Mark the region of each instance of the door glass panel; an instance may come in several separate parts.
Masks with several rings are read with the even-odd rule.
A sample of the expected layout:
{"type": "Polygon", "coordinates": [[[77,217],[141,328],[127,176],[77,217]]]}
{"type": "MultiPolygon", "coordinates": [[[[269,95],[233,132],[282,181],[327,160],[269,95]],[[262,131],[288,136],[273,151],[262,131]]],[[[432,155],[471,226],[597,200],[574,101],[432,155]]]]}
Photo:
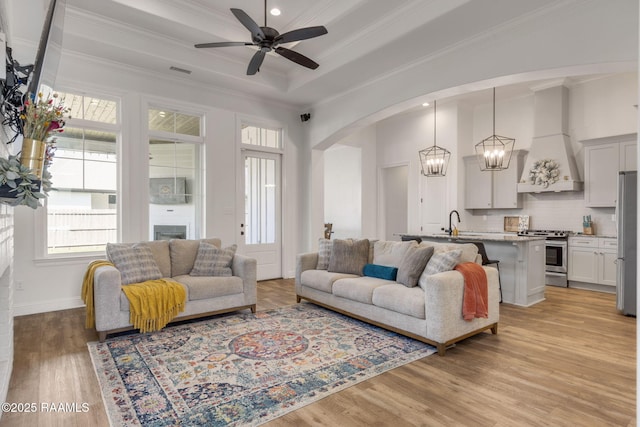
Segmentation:
{"type": "Polygon", "coordinates": [[[271,159],[252,157],[247,156],[245,160],[245,244],[257,244],[274,243],[276,238],[276,204],[277,200],[276,193],[277,178],[276,161],[271,159]]]}

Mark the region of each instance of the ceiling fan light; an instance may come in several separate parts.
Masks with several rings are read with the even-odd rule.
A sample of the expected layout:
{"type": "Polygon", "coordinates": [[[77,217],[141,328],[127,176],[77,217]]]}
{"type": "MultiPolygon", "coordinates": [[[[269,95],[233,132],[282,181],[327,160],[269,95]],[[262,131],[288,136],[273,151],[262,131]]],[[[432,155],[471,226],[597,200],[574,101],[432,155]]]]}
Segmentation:
{"type": "Polygon", "coordinates": [[[281,13],[280,9],[276,8],[272,8],[270,11],[270,14],[273,16],[280,16],[281,14],[281,13]]]}

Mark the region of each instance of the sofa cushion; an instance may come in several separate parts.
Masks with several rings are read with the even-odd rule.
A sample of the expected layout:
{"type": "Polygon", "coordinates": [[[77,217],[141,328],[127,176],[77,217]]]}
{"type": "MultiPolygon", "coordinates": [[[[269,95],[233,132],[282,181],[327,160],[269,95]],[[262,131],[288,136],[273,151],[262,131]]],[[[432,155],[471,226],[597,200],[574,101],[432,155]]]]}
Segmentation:
{"type": "Polygon", "coordinates": [[[355,278],[344,278],[336,281],[333,285],[333,295],[355,301],[361,302],[367,304],[372,304],[372,298],[374,290],[378,287],[387,285],[391,283],[396,283],[388,280],[369,277],[357,277],[355,278]]]}
{"type": "Polygon", "coordinates": [[[435,274],[446,271],[452,270],[457,264],[461,262],[462,250],[451,250],[453,251],[442,252],[438,252],[433,255],[427,264],[424,270],[424,274],[429,275],[435,274]]]}
{"type": "Polygon", "coordinates": [[[124,243],[115,244],[111,243],[107,243],[106,251],[109,261],[112,262],[119,271],[121,275],[121,283],[125,285],[127,284],[143,282],[149,280],[158,279],[162,277],[162,273],[158,267],[151,250],[146,244],[142,243],[133,245],[124,243]]]}
{"type": "Polygon", "coordinates": [[[388,284],[388,285],[377,287],[373,292],[372,302],[376,306],[411,316],[416,318],[425,319],[425,300],[424,291],[419,287],[413,287],[409,288],[398,284],[388,284]]]}
{"type": "Polygon", "coordinates": [[[414,241],[401,242],[395,241],[376,241],[373,250],[373,264],[384,265],[386,266],[399,267],[404,256],[410,248],[419,245],[414,241]]]}
{"type": "Polygon", "coordinates": [[[169,244],[169,240],[159,240],[155,241],[150,241],[143,243],[150,248],[156,262],[162,274],[162,277],[168,278],[171,277],[171,262],[169,244]]]}
{"type": "Polygon", "coordinates": [[[424,247],[414,246],[409,248],[402,260],[398,270],[397,282],[408,287],[414,287],[417,285],[418,281],[434,251],[432,247],[424,247]]]}
{"type": "Polygon", "coordinates": [[[204,242],[200,242],[196,258],[192,269],[189,274],[192,276],[218,276],[227,277],[232,276],[232,271],[231,266],[237,247],[235,244],[227,248],[221,249],[211,244],[204,242]]]}
{"type": "Polygon", "coordinates": [[[217,237],[212,239],[193,240],[177,239],[173,239],[169,241],[171,262],[171,276],[188,275],[192,269],[198,252],[200,241],[203,241],[211,244],[219,248],[221,247],[221,241],[217,237]]]}
{"type": "Polygon", "coordinates": [[[397,276],[398,268],[383,265],[371,264],[366,264],[363,270],[363,276],[380,278],[388,280],[395,281],[397,276]]]}
{"type": "Polygon", "coordinates": [[[333,272],[361,275],[364,265],[368,263],[369,257],[369,251],[370,243],[368,239],[354,240],[346,240],[336,239],[333,244],[328,269],[328,271],[333,272]]]}
{"type": "Polygon", "coordinates": [[[476,245],[472,243],[444,243],[423,241],[420,246],[434,246],[434,253],[445,252],[453,250],[462,250],[460,262],[475,262],[478,254],[478,249],[476,245]]]}
{"type": "Polygon", "coordinates": [[[320,238],[319,240],[318,259],[316,269],[321,270],[327,270],[329,263],[332,248],[333,244],[333,241],[328,239],[320,238]]]}
{"type": "Polygon", "coordinates": [[[189,301],[200,300],[244,293],[243,292],[243,282],[242,278],[236,276],[224,277],[200,276],[183,275],[172,278],[188,288],[188,293],[189,301]]]}
{"type": "Polygon", "coordinates": [[[345,278],[352,278],[357,276],[348,274],[329,272],[325,270],[307,270],[301,273],[301,284],[305,286],[325,292],[332,293],[333,283],[337,280],[345,278]]]}

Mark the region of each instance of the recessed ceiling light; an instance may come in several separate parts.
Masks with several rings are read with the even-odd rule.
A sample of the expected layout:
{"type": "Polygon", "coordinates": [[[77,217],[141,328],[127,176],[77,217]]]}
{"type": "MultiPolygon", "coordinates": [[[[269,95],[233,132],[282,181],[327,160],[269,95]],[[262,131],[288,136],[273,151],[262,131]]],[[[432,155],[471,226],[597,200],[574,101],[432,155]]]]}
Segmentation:
{"type": "Polygon", "coordinates": [[[160,117],[164,117],[166,116],[166,112],[162,111],[160,111],[159,114],[160,117]]]}
{"type": "Polygon", "coordinates": [[[421,105],[424,107],[426,107],[430,105],[428,104],[430,103],[426,102],[421,105]]]}
{"type": "Polygon", "coordinates": [[[272,8],[274,9],[271,9],[270,14],[274,16],[279,16],[281,13],[280,9],[276,8],[272,8]]]}

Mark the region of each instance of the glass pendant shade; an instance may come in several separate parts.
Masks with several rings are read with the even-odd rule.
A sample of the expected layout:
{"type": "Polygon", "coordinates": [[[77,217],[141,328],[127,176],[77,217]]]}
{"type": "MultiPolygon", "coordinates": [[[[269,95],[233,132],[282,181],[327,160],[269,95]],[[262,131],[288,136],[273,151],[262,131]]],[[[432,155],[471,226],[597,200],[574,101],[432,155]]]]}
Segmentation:
{"type": "Polygon", "coordinates": [[[451,154],[449,151],[436,145],[436,101],[434,101],[434,142],[433,146],[427,148],[419,151],[419,155],[421,166],[421,172],[423,176],[432,177],[445,176],[451,154]]]}
{"type": "Polygon", "coordinates": [[[484,139],[475,145],[475,150],[478,157],[479,164],[482,171],[498,171],[508,169],[511,157],[515,143],[515,139],[495,134],[495,87],[493,90],[493,135],[484,139]]]}

